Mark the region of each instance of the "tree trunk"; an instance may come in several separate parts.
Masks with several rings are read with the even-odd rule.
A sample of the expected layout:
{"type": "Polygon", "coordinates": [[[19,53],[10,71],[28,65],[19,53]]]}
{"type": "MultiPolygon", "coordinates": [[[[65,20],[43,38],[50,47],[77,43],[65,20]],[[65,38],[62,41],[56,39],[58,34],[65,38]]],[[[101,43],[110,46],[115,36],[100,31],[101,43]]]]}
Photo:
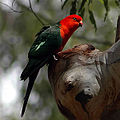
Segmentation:
{"type": "Polygon", "coordinates": [[[112,47],[107,50],[103,52],[100,51],[93,46],[91,45],[85,44],[76,46],[73,48],[59,53],[58,56],[59,60],[58,61],[54,61],[49,65],[48,74],[51,85],[56,102],[61,113],[69,119],[67,120],[120,120],[120,39],[120,18],[119,16],[118,24],[115,41],[116,41],[112,47]]]}

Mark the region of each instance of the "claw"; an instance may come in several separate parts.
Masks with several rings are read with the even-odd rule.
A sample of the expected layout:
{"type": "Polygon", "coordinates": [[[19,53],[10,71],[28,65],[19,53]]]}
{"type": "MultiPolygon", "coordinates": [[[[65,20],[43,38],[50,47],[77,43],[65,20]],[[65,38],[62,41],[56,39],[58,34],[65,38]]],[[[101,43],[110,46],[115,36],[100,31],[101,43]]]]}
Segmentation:
{"type": "Polygon", "coordinates": [[[56,62],[58,60],[54,54],[53,57],[56,62]]]}

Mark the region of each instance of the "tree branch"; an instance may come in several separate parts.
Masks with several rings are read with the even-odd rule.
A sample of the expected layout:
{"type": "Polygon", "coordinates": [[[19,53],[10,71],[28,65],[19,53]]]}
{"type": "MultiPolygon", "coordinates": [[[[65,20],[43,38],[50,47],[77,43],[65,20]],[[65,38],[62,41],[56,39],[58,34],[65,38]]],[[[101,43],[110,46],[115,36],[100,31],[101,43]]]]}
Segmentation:
{"type": "Polygon", "coordinates": [[[39,17],[34,11],[32,7],[31,0],[29,0],[29,5],[31,10],[34,15],[38,20],[41,24],[42,25],[44,26],[45,25],[39,17]]]}
{"type": "Polygon", "coordinates": [[[23,13],[23,11],[18,11],[14,9],[8,5],[2,2],[0,2],[0,4],[1,4],[7,7],[14,12],[19,13],[23,13]]]}
{"type": "Polygon", "coordinates": [[[117,42],[120,38],[120,16],[118,17],[117,26],[116,35],[115,42],[117,42]]]}
{"type": "Polygon", "coordinates": [[[13,7],[16,0],[13,0],[12,4],[12,8],[13,7]]]}
{"type": "MultiPolygon", "coordinates": [[[[31,11],[41,24],[42,25],[44,26],[45,25],[39,17],[34,11],[32,7],[31,1],[29,0],[29,6],[31,11]]],[[[2,2],[0,2],[0,4],[1,4],[7,7],[14,12],[19,13],[25,12],[23,11],[18,11],[12,8],[13,7],[16,0],[13,0],[12,3],[12,7],[11,7],[8,5],[2,2]]]]}

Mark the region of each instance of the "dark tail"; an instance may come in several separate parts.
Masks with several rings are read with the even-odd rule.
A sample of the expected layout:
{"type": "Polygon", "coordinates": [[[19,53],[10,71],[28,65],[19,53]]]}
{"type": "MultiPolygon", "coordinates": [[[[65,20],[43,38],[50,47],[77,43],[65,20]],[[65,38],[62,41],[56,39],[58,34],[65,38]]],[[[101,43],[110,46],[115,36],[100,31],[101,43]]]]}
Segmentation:
{"type": "Polygon", "coordinates": [[[45,57],[41,59],[30,59],[27,65],[23,71],[20,77],[21,77],[21,80],[25,80],[38,69],[39,69],[45,65],[47,62],[48,64],[49,59],[50,61],[51,56],[46,56],[48,57],[45,57]]]}
{"type": "Polygon", "coordinates": [[[32,89],[33,85],[38,73],[40,68],[43,67],[47,62],[48,64],[49,59],[50,61],[51,56],[47,56],[47,57],[42,58],[44,59],[30,59],[30,60],[27,65],[23,71],[21,75],[21,80],[26,80],[29,76],[29,81],[26,94],[24,98],[23,109],[22,107],[21,118],[23,116],[25,111],[28,100],[32,89]]]}
{"type": "Polygon", "coordinates": [[[25,111],[28,100],[33,86],[35,80],[39,71],[39,70],[39,69],[35,71],[37,72],[32,73],[29,77],[29,81],[26,94],[24,98],[24,101],[21,114],[21,118],[23,116],[25,111]]]}
{"type": "Polygon", "coordinates": [[[27,66],[25,68],[22,73],[20,77],[22,81],[23,80],[26,80],[29,76],[32,71],[32,65],[31,67],[30,62],[28,62],[27,66]]]}

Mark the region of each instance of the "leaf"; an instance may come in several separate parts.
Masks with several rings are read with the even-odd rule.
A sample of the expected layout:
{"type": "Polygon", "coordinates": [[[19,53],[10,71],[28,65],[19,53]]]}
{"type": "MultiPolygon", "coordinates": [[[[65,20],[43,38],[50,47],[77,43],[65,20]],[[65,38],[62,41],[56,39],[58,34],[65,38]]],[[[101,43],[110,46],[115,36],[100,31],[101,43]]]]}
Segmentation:
{"type": "Polygon", "coordinates": [[[72,3],[72,7],[70,11],[70,16],[72,14],[76,14],[77,8],[76,10],[76,6],[77,0],[74,0],[72,3]]]}
{"type": "Polygon", "coordinates": [[[92,24],[93,24],[96,32],[97,29],[96,20],[95,20],[93,12],[89,9],[89,17],[92,24]]]}
{"type": "Polygon", "coordinates": [[[89,6],[92,2],[92,0],[89,0],[88,5],[89,6]]]}
{"type": "Polygon", "coordinates": [[[104,20],[105,21],[108,15],[109,8],[108,1],[109,0],[103,0],[106,11],[105,15],[104,20]]]}
{"type": "Polygon", "coordinates": [[[83,18],[84,17],[85,9],[84,7],[80,12],[79,15],[83,18]]]}
{"type": "Polygon", "coordinates": [[[115,0],[116,5],[119,7],[120,7],[120,0],[115,0]]]}
{"type": "Polygon", "coordinates": [[[63,9],[66,4],[68,1],[69,0],[65,0],[63,4],[61,9],[63,9]]]}
{"type": "Polygon", "coordinates": [[[98,0],[103,4],[104,4],[104,1],[102,0],[98,0]]]}
{"type": "Polygon", "coordinates": [[[85,4],[87,1],[88,0],[82,0],[81,6],[80,7],[78,11],[79,12],[83,9],[85,4]]]}

